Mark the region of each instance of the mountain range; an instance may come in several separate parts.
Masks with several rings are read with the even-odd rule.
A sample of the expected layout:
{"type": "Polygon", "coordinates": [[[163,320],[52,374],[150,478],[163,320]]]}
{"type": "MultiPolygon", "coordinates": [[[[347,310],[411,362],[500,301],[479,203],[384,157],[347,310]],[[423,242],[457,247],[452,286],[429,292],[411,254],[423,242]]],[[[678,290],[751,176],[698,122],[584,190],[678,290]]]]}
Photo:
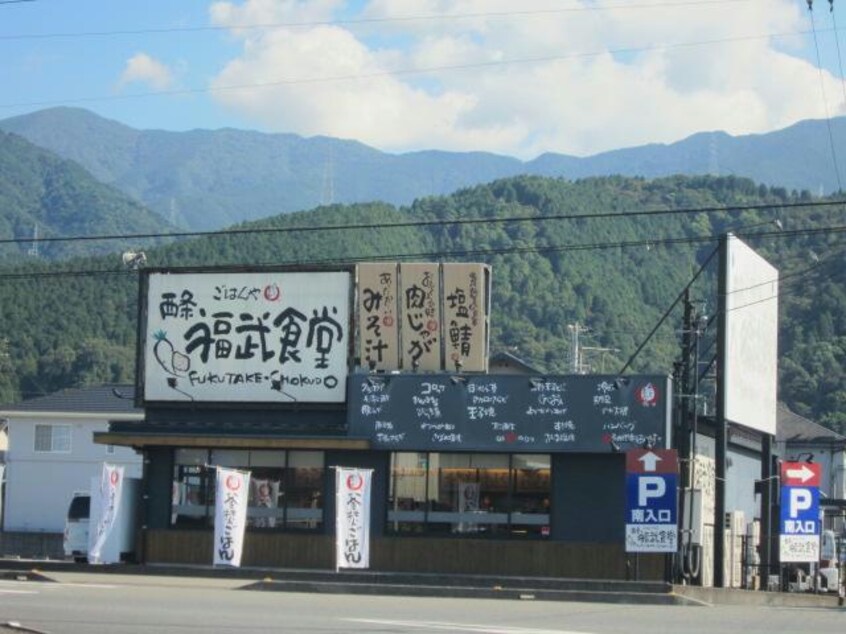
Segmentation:
{"type": "Polygon", "coordinates": [[[231,129],[179,131],[137,130],[82,109],[61,107],[1,120],[0,130],[15,133],[63,158],[77,162],[100,180],[153,210],[174,225],[190,230],[215,230],[242,222],[329,204],[379,201],[402,206],[426,196],[448,194],[462,188],[514,175],[541,175],[572,179],[615,174],[650,178],[678,174],[742,175],[764,185],[809,191],[818,196],[842,189],[846,171],[836,174],[834,148],[846,148],[846,117],[825,121],[805,121],[772,133],[734,137],[722,132],[703,132],[669,145],[655,144],[617,150],[583,158],[549,153],[526,162],[510,157],[481,152],[424,151],[401,154],[386,153],[355,141],[321,137],[305,138],[292,134],[269,134],[231,129]]]}
{"type": "Polygon", "coordinates": [[[0,244],[0,258],[18,257],[24,252],[52,259],[77,255],[105,253],[131,247],[147,246],[155,241],[50,241],[57,236],[117,235],[170,232],[176,229],[142,204],[116,189],[100,182],[76,162],[61,158],[49,151],[38,147],[21,137],[0,131],[0,238],[33,238],[32,242],[0,244]]]}

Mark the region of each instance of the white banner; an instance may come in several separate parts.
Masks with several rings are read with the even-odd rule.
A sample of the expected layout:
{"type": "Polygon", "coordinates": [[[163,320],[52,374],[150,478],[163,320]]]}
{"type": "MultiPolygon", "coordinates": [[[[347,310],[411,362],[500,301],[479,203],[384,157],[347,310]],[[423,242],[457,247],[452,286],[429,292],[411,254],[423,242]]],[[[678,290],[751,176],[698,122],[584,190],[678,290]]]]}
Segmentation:
{"type": "Polygon", "coordinates": [[[345,568],[369,568],[369,533],[371,477],[373,470],[341,467],[336,467],[336,569],[345,568]]]}
{"type": "Polygon", "coordinates": [[[89,524],[89,542],[88,559],[90,563],[113,563],[102,561],[102,555],[103,547],[113,528],[120,508],[124,479],[124,467],[104,463],[97,488],[91,491],[92,498],[97,495],[98,501],[92,500],[91,508],[99,508],[98,517],[90,517],[89,524]]]}
{"type": "Polygon", "coordinates": [[[226,565],[236,567],[240,566],[243,546],[249,490],[250,473],[236,470],[217,467],[216,472],[216,492],[214,534],[214,565],[226,565]]]}

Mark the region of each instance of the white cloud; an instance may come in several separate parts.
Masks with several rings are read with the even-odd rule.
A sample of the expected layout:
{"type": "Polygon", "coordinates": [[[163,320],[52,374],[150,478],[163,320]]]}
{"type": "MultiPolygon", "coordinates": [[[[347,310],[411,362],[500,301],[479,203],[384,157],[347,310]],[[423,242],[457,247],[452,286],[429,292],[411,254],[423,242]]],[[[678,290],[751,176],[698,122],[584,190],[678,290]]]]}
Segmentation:
{"type": "Polygon", "coordinates": [[[144,83],[156,90],[166,90],[174,84],[174,73],[164,64],[158,61],[147,54],[139,52],[127,60],[123,71],[117,83],[119,89],[131,83],[144,83]]]}
{"type": "MultiPolygon", "coordinates": [[[[735,135],[781,128],[801,119],[826,117],[817,67],[803,58],[794,40],[766,35],[795,33],[809,28],[800,4],[794,0],[735,0],[723,2],[677,3],[668,0],[656,8],[610,0],[604,4],[586,0],[563,5],[541,0],[525,1],[518,6],[511,0],[372,0],[357,10],[341,0],[246,0],[241,3],[215,2],[210,9],[214,24],[230,27],[243,46],[239,57],[230,61],[212,81],[215,97],[227,107],[271,130],[354,138],[386,150],[401,151],[426,148],[494,151],[529,158],[545,151],[585,154],[650,142],[670,142],[702,130],[724,130],[735,135]],[[288,24],[263,30],[237,28],[257,24],[288,24]]],[[[840,80],[825,72],[824,80],[832,114],[844,110],[840,80]]]]}

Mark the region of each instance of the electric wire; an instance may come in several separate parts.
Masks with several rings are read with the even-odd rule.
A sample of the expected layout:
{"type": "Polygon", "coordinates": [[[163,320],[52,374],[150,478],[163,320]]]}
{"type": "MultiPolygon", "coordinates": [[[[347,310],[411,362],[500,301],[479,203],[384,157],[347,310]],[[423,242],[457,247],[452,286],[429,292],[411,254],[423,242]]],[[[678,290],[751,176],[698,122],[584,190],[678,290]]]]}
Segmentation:
{"type": "MultiPolygon", "coordinates": [[[[600,243],[568,243],[560,245],[538,245],[444,251],[442,250],[411,253],[367,254],[356,256],[317,258],[313,257],[271,261],[243,263],[238,266],[252,266],[257,267],[318,265],[325,266],[340,266],[364,261],[407,260],[417,258],[429,258],[440,260],[447,258],[468,258],[472,257],[571,252],[614,249],[644,248],[648,247],[703,244],[717,242],[721,236],[708,235],[704,236],[673,237],[600,243]]],[[[0,280],[73,276],[127,274],[127,269],[102,269],[74,270],[10,273],[0,273],[0,280]]],[[[769,239],[786,239],[790,237],[820,235],[834,236],[846,233],[846,225],[830,226],[786,231],[758,232],[746,236],[769,239]]]]}
{"type": "MultiPolygon", "coordinates": [[[[434,21],[439,22],[485,18],[547,17],[558,14],[644,9],[670,9],[680,7],[697,7],[730,4],[735,5],[739,2],[751,2],[755,0],[683,0],[676,2],[637,4],[622,3],[618,4],[595,4],[561,8],[515,11],[461,13],[342,19],[332,20],[249,24],[176,27],[96,31],[37,33],[10,35],[0,35],[0,40],[26,40],[160,34],[179,34],[243,30],[265,30],[281,28],[310,28],[328,26],[347,26],[434,21]]],[[[11,0],[15,2],[30,2],[35,0],[11,0]]],[[[8,0],[0,4],[12,3],[8,0]]]]}
{"type": "Polygon", "coordinates": [[[846,75],[844,75],[844,70],[840,44],[840,40],[834,8],[834,0],[829,0],[830,7],[830,11],[829,11],[832,22],[834,39],[835,40],[838,62],[839,71],[844,100],[844,108],[846,108],[846,75]]]}
{"type": "MultiPolygon", "coordinates": [[[[88,236],[44,236],[37,239],[39,243],[124,240],[160,239],[195,237],[220,237],[257,234],[284,233],[318,233],[326,231],[341,231],[465,225],[501,223],[513,223],[605,219],[619,219],[665,215],[755,211],[773,211],[778,210],[846,206],[846,200],[827,200],[821,201],[747,204],[737,205],[719,205],[673,209],[654,209],[600,212],[581,214],[557,214],[541,216],[522,215],[518,216],[423,220],[416,220],[388,223],[321,225],[281,227],[266,227],[242,229],[230,229],[215,231],[158,232],[131,234],[104,234],[88,236]]],[[[34,238],[1,238],[0,244],[22,244],[35,242],[34,238]]],[[[767,231],[743,234],[747,236],[768,235],[767,231]]]]}
{"type": "Polygon", "coordinates": [[[656,51],[665,51],[756,40],[795,36],[808,34],[807,29],[798,31],[762,34],[637,47],[609,48],[595,51],[522,58],[501,59],[417,68],[404,68],[343,75],[329,75],[317,77],[288,78],[264,82],[150,91],[125,94],[117,94],[7,103],[0,103],[0,109],[4,109],[115,101],[141,98],[190,95],[291,86],[362,80],[396,76],[424,75],[437,72],[449,72],[502,67],[512,65],[526,65],[557,61],[565,61],[603,56],[617,56],[656,51]]]}
{"type": "Polygon", "coordinates": [[[819,45],[813,9],[813,0],[807,0],[809,17],[811,25],[817,60],[817,67],[819,75],[820,85],[825,113],[828,134],[833,167],[838,185],[839,191],[843,192],[843,186],[837,156],[832,128],[830,112],[825,85],[819,45]]]}

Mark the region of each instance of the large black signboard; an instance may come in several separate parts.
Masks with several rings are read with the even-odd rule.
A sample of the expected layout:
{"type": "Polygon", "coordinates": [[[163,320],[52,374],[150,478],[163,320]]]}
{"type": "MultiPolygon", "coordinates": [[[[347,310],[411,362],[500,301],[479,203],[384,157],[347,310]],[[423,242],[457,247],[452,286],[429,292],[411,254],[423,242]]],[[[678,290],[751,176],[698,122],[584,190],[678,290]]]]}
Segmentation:
{"type": "Polygon", "coordinates": [[[567,375],[536,377],[505,375],[458,375],[376,374],[351,376],[348,385],[348,420],[351,435],[370,438],[373,448],[410,451],[463,451],[474,450],[512,452],[604,452],[648,445],[659,447],[669,447],[670,382],[667,376],[629,376],[622,378],[609,375],[567,375]]]}

